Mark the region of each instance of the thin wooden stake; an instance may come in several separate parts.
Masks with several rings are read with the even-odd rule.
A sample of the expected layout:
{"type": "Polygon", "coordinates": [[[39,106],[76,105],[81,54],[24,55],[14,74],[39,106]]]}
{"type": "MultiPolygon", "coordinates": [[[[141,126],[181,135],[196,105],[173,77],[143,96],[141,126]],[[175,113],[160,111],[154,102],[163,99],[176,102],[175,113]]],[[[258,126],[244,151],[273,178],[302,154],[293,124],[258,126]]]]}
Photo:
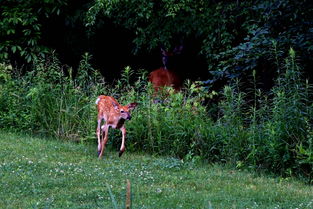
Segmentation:
{"type": "Polygon", "coordinates": [[[130,209],[131,207],[131,185],[129,180],[127,179],[126,195],[126,209],[130,209]]]}

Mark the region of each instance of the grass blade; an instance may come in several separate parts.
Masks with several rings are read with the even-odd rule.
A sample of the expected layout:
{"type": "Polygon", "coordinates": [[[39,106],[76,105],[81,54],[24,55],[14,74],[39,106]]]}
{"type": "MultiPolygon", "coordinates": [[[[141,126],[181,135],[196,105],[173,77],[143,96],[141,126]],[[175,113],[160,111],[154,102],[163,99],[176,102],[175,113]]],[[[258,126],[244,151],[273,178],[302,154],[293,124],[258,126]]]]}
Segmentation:
{"type": "Polygon", "coordinates": [[[114,209],[118,209],[118,206],[114,196],[110,187],[108,183],[106,183],[106,185],[108,189],[108,191],[110,195],[114,209]]]}

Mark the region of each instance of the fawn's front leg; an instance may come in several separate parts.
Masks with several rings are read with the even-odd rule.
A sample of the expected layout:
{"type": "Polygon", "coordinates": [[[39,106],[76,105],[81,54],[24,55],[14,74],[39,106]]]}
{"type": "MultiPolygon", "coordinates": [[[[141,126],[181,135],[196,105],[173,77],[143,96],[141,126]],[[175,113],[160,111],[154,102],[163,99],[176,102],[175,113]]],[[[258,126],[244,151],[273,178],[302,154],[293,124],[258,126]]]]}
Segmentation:
{"type": "Polygon", "coordinates": [[[121,157],[121,156],[125,150],[125,144],[126,130],[125,126],[122,126],[120,129],[122,133],[122,142],[119,154],[119,157],[121,157]]]}

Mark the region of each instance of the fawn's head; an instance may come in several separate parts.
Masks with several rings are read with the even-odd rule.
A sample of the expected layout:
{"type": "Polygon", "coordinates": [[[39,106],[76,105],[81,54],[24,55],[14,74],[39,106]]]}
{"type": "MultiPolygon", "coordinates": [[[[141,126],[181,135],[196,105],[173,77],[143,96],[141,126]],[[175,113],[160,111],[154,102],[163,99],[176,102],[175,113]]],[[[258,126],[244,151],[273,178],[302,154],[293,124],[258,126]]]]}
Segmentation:
{"type": "Polygon", "coordinates": [[[127,105],[124,106],[116,104],[115,102],[112,102],[114,108],[117,113],[118,111],[120,119],[129,120],[131,119],[131,115],[130,114],[131,110],[132,110],[139,104],[135,103],[131,103],[127,105]]]}

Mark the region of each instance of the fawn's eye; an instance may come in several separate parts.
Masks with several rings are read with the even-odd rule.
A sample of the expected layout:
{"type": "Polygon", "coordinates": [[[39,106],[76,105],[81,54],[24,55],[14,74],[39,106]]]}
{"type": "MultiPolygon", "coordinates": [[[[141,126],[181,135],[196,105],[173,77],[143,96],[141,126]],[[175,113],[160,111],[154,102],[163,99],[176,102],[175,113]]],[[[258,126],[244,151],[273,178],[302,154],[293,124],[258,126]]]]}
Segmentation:
{"type": "Polygon", "coordinates": [[[119,111],[122,113],[124,113],[124,110],[119,111]]]}

